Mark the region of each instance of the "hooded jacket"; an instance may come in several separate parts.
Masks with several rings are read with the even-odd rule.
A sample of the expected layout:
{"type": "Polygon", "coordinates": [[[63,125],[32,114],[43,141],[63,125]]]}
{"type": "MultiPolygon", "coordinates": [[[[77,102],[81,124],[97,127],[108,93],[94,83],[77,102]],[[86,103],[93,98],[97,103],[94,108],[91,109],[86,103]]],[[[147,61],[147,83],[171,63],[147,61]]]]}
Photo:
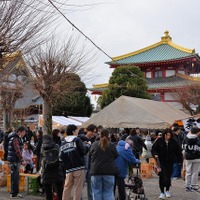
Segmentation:
{"type": "Polygon", "coordinates": [[[127,171],[128,169],[128,165],[131,164],[138,164],[140,162],[139,160],[135,158],[134,154],[132,153],[132,149],[130,145],[127,149],[125,148],[126,142],[122,140],[120,140],[117,145],[117,149],[118,155],[117,159],[115,161],[117,167],[119,171],[119,177],[123,178],[127,178],[126,177],[128,173],[127,171]]]}
{"type": "Polygon", "coordinates": [[[186,160],[191,160],[200,159],[200,140],[196,134],[192,134],[189,132],[186,137],[184,141],[183,142],[183,146],[182,144],[183,149],[185,152],[185,156],[186,160]]]}
{"type": "Polygon", "coordinates": [[[83,143],[80,138],[79,138],[76,136],[69,135],[71,136],[68,136],[62,141],[61,146],[60,159],[62,160],[64,169],[66,170],[66,173],[68,173],[79,170],[84,169],[85,169],[85,163],[84,156],[89,150],[89,146],[84,144],[83,143]]]}

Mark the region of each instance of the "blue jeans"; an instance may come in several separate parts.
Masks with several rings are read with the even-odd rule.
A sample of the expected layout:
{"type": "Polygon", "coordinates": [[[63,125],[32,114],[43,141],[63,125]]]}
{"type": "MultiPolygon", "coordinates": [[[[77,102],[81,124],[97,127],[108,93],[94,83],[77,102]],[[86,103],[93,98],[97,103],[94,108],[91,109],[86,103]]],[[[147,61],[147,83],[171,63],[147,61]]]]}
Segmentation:
{"type": "Polygon", "coordinates": [[[174,162],[173,167],[172,177],[180,178],[181,177],[181,173],[182,165],[177,163],[178,162],[174,162]]]}
{"type": "Polygon", "coordinates": [[[17,196],[17,195],[19,192],[19,175],[20,163],[10,163],[9,166],[10,164],[11,174],[11,192],[12,196],[17,196]]]}
{"type": "Polygon", "coordinates": [[[91,176],[91,183],[93,195],[93,199],[96,200],[114,200],[114,184],[115,180],[114,176],[110,175],[94,175],[96,176],[91,176]]]}

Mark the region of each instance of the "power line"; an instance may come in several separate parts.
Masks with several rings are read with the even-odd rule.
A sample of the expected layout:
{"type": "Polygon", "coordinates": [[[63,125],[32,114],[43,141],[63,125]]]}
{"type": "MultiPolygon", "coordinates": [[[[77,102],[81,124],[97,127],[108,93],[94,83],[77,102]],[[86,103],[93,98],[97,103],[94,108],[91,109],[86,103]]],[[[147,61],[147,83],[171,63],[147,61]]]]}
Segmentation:
{"type": "Polygon", "coordinates": [[[98,49],[113,61],[114,61],[111,56],[110,56],[103,50],[97,45],[86,35],[74,24],[62,13],[54,3],[50,0],[48,0],[51,5],[66,19],[73,27],[77,30],[87,39],[98,49]]]}

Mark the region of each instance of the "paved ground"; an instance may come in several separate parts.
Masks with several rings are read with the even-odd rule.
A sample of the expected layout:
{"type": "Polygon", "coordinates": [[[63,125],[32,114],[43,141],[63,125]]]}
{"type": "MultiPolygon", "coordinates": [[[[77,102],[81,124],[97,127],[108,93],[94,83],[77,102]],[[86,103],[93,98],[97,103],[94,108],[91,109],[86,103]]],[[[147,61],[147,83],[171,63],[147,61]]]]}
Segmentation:
{"type": "MultiPolygon", "coordinates": [[[[174,200],[172,199],[181,200],[200,200],[200,193],[196,192],[186,192],[184,189],[184,181],[180,179],[181,180],[172,180],[172,184],[171,193],[172,197],[169,199],[174,200]]],[[[144,186],[146,194],[146,195],[148,198],[148,200],[154,200],[158,199],[159,193],[158,182],[158,178],[155,174],[153,177],[154,178],[143,178],[144,186]]],[[[6,187],[0,187],[0,200],[6,200],[11,198],[9,198],[9,194],[6,190],[6,187]]],[[[22,199],[29,200],[42,200],[46,199],[44,197],[28,195],[27,194],[26,192],[23,192],[24,198],[22,199]]],[[[83,194],[83,200],[87,200],[86,194],[86,190],[84,187],[83,194]]],[[[200,184],[200,179],[199,181],[199,186],[200,184]]]]}

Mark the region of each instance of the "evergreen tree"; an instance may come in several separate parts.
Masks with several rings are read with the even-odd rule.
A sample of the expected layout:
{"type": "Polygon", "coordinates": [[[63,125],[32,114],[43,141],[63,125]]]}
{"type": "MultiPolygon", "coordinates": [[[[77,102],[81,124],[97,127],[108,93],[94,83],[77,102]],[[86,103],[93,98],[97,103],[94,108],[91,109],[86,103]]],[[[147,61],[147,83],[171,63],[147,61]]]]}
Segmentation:
{"type": "Polygon", "coordinates": [[[87,89],[84,83],[83,83],[78,75],[74,73],[66,73],[65,77],[61,82],[59,86],[59,90],[57,91],[61,91],[60,93],[56,93],[54,94],[53,103],[53,109],[52,111],[53,115],[62,115],[67,117],[68,116],[90,116],[92,112],[92,106],[90,102],[90,99],[87,95],[86,97],[87,89]]]}
{"type": "Polygon", "coordinates": [[[116,99],[122,95],[140,98],[146,99],[150,99],[150,97],[147,92],[148,87],[143,73],[140,69],[141,68],[130,66],[120,66],[122,67],[117,67],[113,72],[111,77],[109,81],[108,89],[105,90],[102,95],[99,99],[98,102],[102,108],[108,105],[114,101],[116,99]]]}

